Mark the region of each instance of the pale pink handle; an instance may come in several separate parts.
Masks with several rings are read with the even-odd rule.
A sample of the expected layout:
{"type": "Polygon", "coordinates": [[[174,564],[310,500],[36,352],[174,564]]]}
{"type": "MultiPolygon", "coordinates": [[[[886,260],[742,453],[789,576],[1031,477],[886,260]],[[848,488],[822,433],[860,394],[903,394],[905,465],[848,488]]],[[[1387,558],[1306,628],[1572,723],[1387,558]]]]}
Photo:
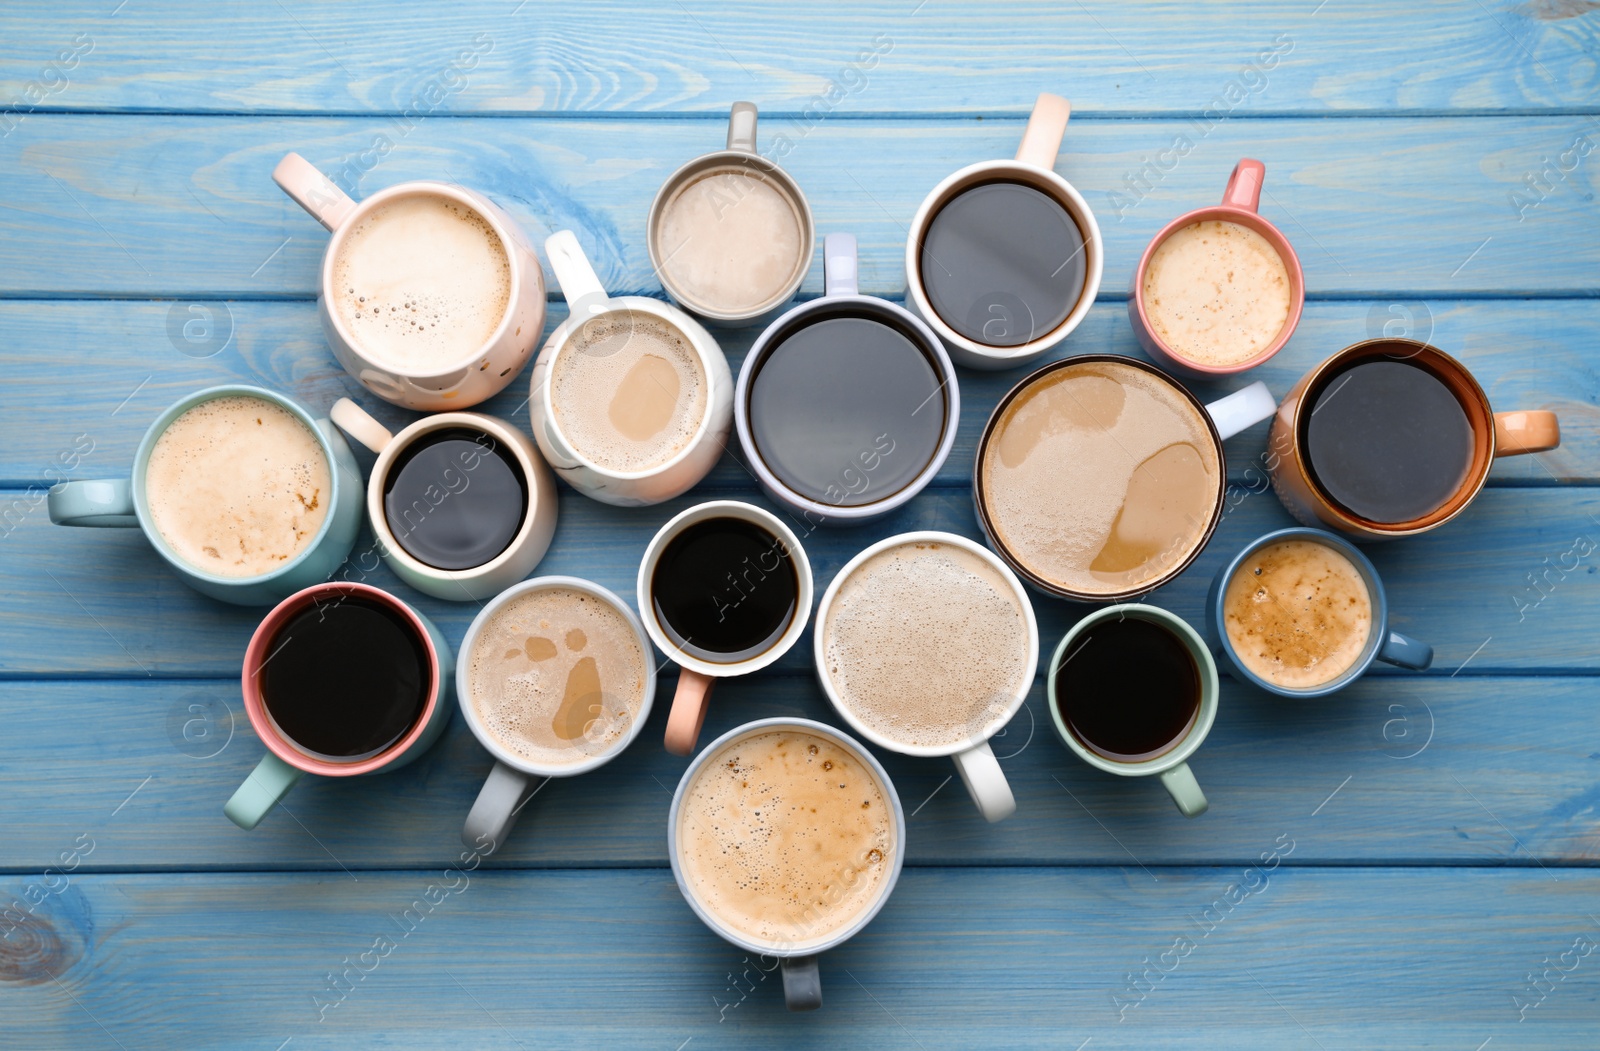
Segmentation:
{"type": "Polygon", "coordinates": [[[1017,161],[1046,169],[1053,169],[1070,115],[1070,102],[1064,98],[1050,93],[1041,93],[1037,99],[1015,157],[1017,161]]]}
{"type": "Polygon", "coordinates": [[[1238,162],[1229,180],[1221,203],[1225,206],[1257,212],[1264,179],[1265,168],[1263,163],[1253,159],[1245,158],[1238,162]]]}
{"type": "Polygon", "coordinates": [[[308,213],[331,232],[345,223],[358,205],[322,172],[298,154],[290,151],[275,167],[272,177],[276,184],[308,213]]]}
{"type": "Polygon", "coordinates": [[[694,751],[708,708],[710,695],[716,679],[683,667],[669,715],[664,742],[666,750],[675,755],[688,756],[694,751]]]}

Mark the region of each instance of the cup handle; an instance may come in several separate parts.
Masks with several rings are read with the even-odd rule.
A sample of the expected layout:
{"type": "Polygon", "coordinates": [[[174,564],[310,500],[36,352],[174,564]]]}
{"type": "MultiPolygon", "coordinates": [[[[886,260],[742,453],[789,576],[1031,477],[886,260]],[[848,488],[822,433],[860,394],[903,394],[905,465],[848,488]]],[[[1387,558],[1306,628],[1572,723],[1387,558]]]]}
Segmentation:
{"type": "Polygon", "coordinates": [[[1159,774],[1161,781],[1171,795],[1179,810],[1187,817],[1193,818],[1205,813],[1210,805],[1186,762],[1159,774]]]}
{"type": "Polygon", "coordinates": [[[858,277],[858,253],[856,236],[846,233],[829,233],[824,240],[824,296],[855,295],[859,294],[858,277]]]}
{"type": "Polygon", "coordinates": [[[1264,382],[1257,381],[1233,393],[1206,405],[1221,439],[1226,440],[1253,425],[1269,418],[1277,411],[1277,404],[1264,382]]]}
{"type": "Polygon", "coordinates": [[[225,815],[241,828],[248,831],[254,829],[261,820],[301,778],[303,771],[285,762],[275,754],[268,752],[224,806],[225,815]]]}
{"type": "Polygon", "coordinates": [[[275,183],[309,214],[331,232],[343,226],[358,205],[323,173],[297,153],[289,152],[278,164],[271,175],[275,183]]]}
{"type": "Polygon", "coordinates": [[[1264,181],[1265,168],[1263,163],[1255,159],[1245,158],[1238,162],[1228,182],[1221,202],[1223,206],[1237,208],[1254,212],[1259,211],[1259,199],[1264,181]]]}
{"type": "Polygon", "coordinates": [[[1070,116],[1070,103],[1066,98],[1050,93],[1041,93],[1035,103],[1015,157],[1017,161],[1048,170],[1054,168],[1063,136],[1070,116]]]}
{"type": "Polygon", "coordinates": [[[781,962],[781,967],[786,1005],[789,1011],[808,1011],[818,1009],[822,1003],[822,995],[818,956],[804,956],[786,957],[781,962]]]}
{"type": "Polygon", "coordinates": [[[708,708],[710,696],[716,679],[690,669],[682,668],[669,716],[665,734],[665,747],[668,752],[681,756],[688,756],[694,751],[708,708]]]}
{"type": "Polygon", "coordinates": [[[546,255],[572,316],[581,321],[608,310],[609,297],[572,231],[562,230],[551,235],[545,242],[546,255]]]}
{"type": "Polygon", "coordinates": [[[1396,666],[1418,670],[1425,670],[1430,667],[1433,659],[1433,649],[1429,645],[1394,631],[1388,631],[1386,638],[1376,655],[1377,659],[1396,666]]]}
{"type": "Polygon", "coordinates": [[[1494,422],[1496,445],[1495,457],[1519,455],[1550,450],[1560,445],[1560,427],[1556,413],[1545,410],[1494,413],[1494,422]]]}
{"type": "Polygon", "coordinates": [[[482,855],[491,854],[503,843],[516,822],[519,804],[531,789],[536,789],[546,778],[524,773],[497,761],[479,793],[466,819],[461,836],[464,845],[482,855]]]}
{"type": "Polygon", "coordinates": [[[331,408],[328,416],[339,428],[375,454],[381,453],[393,439],[393,435],[367,412],[349,398],[339,398],[331,408]]]}
{"type": "Polygon", "coordinates": [[[1016,809],[1016,803],[1006,778],[988,742],[984,741],[977,746],[952,756],[958,772],[971,797],[985,819],[992,824],[1012,815],[1016,809]]]}
{"type": "Polygon", "coordinates": [[[130,479],[84,479],[59,483],[51,487],[47,495],[47,509],[50,520],[58,525],[93,527],[130,527],[138,525],[130,479]]]}
{"type": "Polygon", "coordinates": [[[756,104],[746,101],[734,102],[731,108],[726,146],[726,150],[748,153],[756,153],[757,125],[758,112],[756,104]]]}

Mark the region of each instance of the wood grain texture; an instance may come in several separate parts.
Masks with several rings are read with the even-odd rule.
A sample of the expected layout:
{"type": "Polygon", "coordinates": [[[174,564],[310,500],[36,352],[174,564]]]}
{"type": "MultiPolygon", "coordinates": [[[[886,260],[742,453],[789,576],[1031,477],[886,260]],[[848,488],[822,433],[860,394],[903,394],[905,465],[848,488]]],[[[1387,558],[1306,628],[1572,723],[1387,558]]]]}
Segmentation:
{"type": "MultiPolygon", "coordinates": [[[[13,296],[312,297],[327,233],[273,186],[269,172],[286,151],[296,150],[363,194],[412,178],[447,179],[483,190],[507,207],[538,245],[553,230],[573,227],[610,291],[660,294],[646,255],[644,224],[651,199],[672,169],[692,157],[723,146],[725,131],[703,120],[606,121],[460,118],[421,121],[404,134],[387,118],[263,118],[36,115],[4,141],[0,164],[9,237],[0,242],[0,294],[13,296]]],[[[1549,117],[1219,120],[1207,127],[1190,119],[1072,124],[1056,169],[1084,192],[1107,238],[1103,296],[1121,298],[1140,253],[1156,231],[1180,213],[1216,202],[1237,159],[1254,155],[1268,166],[1262,209],[1296,245],[1311,295],[1594,295],[1600,288],[1600,214],[1592,205],[1600,162],[1570,154],[1571,172],[1532,192],[1524,180],[1583,136],[1600,142],[1600,117],[1549,117]]],[[[883,295],[902,291],[906,226],[924,195],[945,175],[972,162],[1014,155],[1022,120],[826,120],[795,140],[783,163],[809,195],[820,235],[847,230],[860,239],[862,290],[883,295]]],[[[821,288],[817,261],[804,289],[821,288]]]]}

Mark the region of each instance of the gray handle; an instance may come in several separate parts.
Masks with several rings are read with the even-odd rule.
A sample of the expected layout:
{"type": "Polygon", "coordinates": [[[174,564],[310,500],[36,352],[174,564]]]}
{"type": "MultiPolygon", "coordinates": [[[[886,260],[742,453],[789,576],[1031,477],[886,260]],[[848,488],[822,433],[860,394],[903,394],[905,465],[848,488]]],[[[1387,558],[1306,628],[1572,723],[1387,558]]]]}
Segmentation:
{"type": "Polygon", "coordinates": [[[830,233],[824,239],[824,296],[858,295],[858,261],[857,242],[854,234],[842,233],[830,233]]]}
{"type": "Polygon", "coordinates": [[[753,102],[741,101],[733,104],[731,108],[729,126],[726,144],[726,150],[750,153],[756,153],[757,117],[757,107],[753,102]]]}
{"type": "Polygon", "coordinates": [[[822,993],[817,956],[784,957],[781,965],[786,1005],[790,1011],[806,1011],[818,1009],[822,1003],[822,993]]]}
{"type": "Polygon", "coordinates": [[[482,855],[491,854],[502,844],[516,821],[519,805],[525,794],[539,786],[545,778],[517,771],[497,761],[479,793],[467,817],[462,833],[462,844],[482,855]]]}

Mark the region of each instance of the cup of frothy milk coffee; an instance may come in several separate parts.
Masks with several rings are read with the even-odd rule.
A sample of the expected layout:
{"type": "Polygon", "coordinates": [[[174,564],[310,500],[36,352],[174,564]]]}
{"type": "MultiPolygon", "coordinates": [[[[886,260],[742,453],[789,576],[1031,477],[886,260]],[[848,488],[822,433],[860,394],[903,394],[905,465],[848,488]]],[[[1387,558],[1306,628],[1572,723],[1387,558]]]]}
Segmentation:
{"type": "Polygon", "coordinates": [[[530,414],[534,438],[556,475],[593,499],[623,507],[654,504],[682,494],[705,476],[720,457],[732,424],[732,376],[723,352],[707,330],[680,309],[643,296],[609,297],[571,231],[560,231],[546,240],[546,254],[572,313],[548,338],[531,372],[530,414]]]}
{"type": "Polygon", "coordinates": [[[716,325],[766,324],[792,299],[808,271],[814,246],[813,219],[807,200],[794,179],[779,166],[756,152],[757,107],[751,102],[736,102],[732,106],[725,149],[692,159],[669,176],[654,199],[647,223],[647,243],[653,268],[673,301],[716,325]]]}
{"type": "Polygon", "coordinates": [[[899,878],[905,851],[905,820],[898,796],[882,765],[857,741],[817,721],[772,717],[732,729],[705,748],[684,773],[669,810],[668,851],[677,885],[693,911],[711,930],[741,949],[781,961],[786,1006],[795,1011],[818,1009],[822,1001],[818,956],[860,932],[883,907],[899,878]]]}
{"type": "Polygon", "coordinates": [[[254,386],[225,384],[180,398],[151,424],[136,452],[131,478],[68,481],[54,486],[47,495],[50,519],[59,525],[140,527],[153,546],[192,588],[211,597],[240,605],[267,605],[328,578],[348,556],[361,522],[362,485],[357,464],[339,431],[291,398],[254,386]]]}
{"type": "Polygon", "coordinates": [[[320,270],[319,316],[330,347],[341,365],[375,395],[407,408],[426,411],[469,408],[501,391],[525,364],[542,331],[545,308],[544,276],[532,246],[513,219],[480,193],[445,182],[415,181],[392,186],[356,203],[302,156],[289,152],[272,173],[279,187],[332,233],[320,270]]]}

